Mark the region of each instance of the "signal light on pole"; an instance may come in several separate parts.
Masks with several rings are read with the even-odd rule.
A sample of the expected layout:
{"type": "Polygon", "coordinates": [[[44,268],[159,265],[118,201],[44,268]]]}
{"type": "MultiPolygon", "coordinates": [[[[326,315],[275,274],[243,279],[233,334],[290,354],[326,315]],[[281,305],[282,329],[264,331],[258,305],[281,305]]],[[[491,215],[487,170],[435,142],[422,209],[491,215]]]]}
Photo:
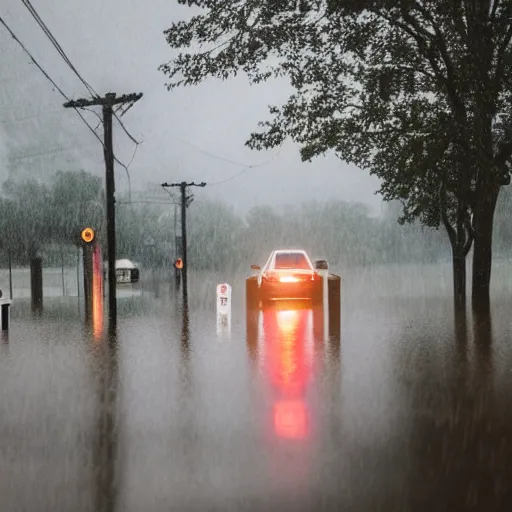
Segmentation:
{"type": "Polygon", "coordinates": [[[81,237],[83,241],[87,243],[91,243],[94,239],[95,237],[95,233],[93,229],[89,227],[86,228],[81,231],[81,237]]]}
{"type": "Polygon", "coordinates": [[[181,258],[177,258],[174,264],[176,269],[183,269],[183,262],[181,258]]]}

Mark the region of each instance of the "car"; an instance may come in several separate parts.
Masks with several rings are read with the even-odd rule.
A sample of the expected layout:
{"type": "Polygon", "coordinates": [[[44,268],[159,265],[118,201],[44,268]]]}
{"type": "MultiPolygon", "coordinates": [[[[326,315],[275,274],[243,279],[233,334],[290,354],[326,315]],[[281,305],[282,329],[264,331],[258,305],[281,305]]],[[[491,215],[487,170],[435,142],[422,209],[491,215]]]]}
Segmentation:
{"type": "MultiPolygon", "coordinates": [[[[317,271],[306,251],[295,249],[281,249],[272,251],[265,265],[261,268],[257,265],[251,265],[252,270],[257,272],[255,283],[252,287],[251,296],[259,301],[294,300],[321,300],[322,288],[322,277],[317,271]]],[[[320,265],[319,269],[324,267],[320,265]]]]}

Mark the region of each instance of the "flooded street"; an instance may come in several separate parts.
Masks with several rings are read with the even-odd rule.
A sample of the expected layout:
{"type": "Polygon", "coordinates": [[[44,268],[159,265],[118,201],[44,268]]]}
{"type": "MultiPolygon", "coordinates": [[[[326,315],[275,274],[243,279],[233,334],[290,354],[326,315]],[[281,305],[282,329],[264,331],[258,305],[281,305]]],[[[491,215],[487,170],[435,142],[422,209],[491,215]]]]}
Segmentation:
{"type": "MultiPolygon", "coordinates": [[[[141,286],[119,288],[119,330],[114,340],[102,332],[84,327],[75,288],[65,297],[46,297],[42,315],[32,314],[28,300],[14,298],[10,332],[3,335],[0,347],[0,511],[185,511],[290,510],[397,511],[508,510],[512,504],[510,477],[512,454],[512,357],[508,267],[496,265],[492,323],[453,313],[449,267],[387,268],[343,275],[341,339],[325,342],[317,336],[315,311],[307,308],[266,309],[252,328],[247,329],[243,277],[229,279],[233,287],[233,320],[231,334],[216,334],[214,288],[225,276],[191,276],[188,320],[166,282],[155,278],[141,286]]],[[[3,272],[0,287],[7,289],[3,272]]]]}

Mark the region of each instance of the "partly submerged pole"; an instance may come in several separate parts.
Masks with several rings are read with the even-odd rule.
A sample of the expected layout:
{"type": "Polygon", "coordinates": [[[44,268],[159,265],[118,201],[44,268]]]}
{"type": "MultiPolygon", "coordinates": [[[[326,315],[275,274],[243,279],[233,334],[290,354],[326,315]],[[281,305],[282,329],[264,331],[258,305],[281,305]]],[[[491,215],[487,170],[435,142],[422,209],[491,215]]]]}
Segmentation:
{"type": "Polygon", "coordinates": [[[11,251],[9,248],[8,253],[8,257],[9,277],[9,284],[10,298],[12,301],[13,297],[13,292],[12,273],[12,264],[11,251]]]}

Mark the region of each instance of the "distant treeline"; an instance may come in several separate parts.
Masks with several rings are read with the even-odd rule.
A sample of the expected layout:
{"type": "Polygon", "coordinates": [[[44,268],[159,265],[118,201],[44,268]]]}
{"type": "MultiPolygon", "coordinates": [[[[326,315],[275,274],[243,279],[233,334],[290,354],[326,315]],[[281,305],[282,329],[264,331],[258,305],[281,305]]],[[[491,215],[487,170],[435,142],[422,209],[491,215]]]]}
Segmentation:
{"type": "MultiPolygon", "coordinates": [[[[309,202],[279,211],[268,206],[256,206],[242,219],[226,204],[201,198],[193,202],[187,210],[189,261],[190,268],[217,270],[247,268],[250,263],[263,263],[272,249],[282,247],[304,247],[312,257],[326,257],[336,267],[361,266],[391,263],[426,263],[451,260],[450,247],[444,229],[434,230],[415,224],[400,225],[397,221],[401,213],[401,204],[388,202],[381,217],[371,217],[367,205],[339,201],[309,202]]],[[[100,242],[104,245],[104,197],[101,179],[83,172],[57,172],[50,183],[31,181],[5,182],[0,200],[0,263],[5,266],[9,250],[14,265],[25,265],[32,254],[42,254],[46,265],[59,265],[63,254],[66,266],[76,264],[76,248],[81,228],[92,225],[97,231],[100,242]]],[[[179,225],[179,218],[174,219],[175,207],[166,195],[157,200],[130,202],[128,197],[118,198],[117,215],[117,257],[129,258],[145,267],[171,266],[175,253],[175,224],[179,225]]],[[[512,208],[509,189],[504,188],[496,212],[494,255],[501,258],[512,256],[512,208]]]]}

